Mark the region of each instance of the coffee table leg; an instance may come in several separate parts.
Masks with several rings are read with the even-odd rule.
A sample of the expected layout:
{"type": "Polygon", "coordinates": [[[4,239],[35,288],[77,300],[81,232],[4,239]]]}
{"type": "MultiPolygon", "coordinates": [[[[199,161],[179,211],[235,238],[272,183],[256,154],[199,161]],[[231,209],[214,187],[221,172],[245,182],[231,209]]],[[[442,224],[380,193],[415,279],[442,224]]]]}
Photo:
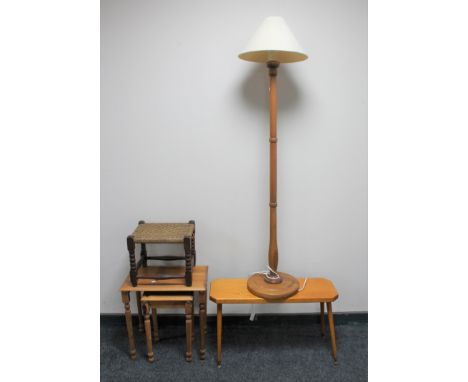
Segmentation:
{"type": "Polygon", "coordinates": [[[151,328],[150,313],[150,306],[149,304],[145,304],[145,329],[147,345],[147,353],[149,363],[154,361],[154,356],[152,344],[151,328]]]}
{"type": "Polygon", "coordinates": [[[136,292],[137,301],[138,315],[138,329],[141,333],[143,330],[143,317],[141,303],[141,292],[136,292]]]}
{"type": "Polygon", "coordinates": [[[203,360],[205,359],[206,351],[206,345],[205,341],[206,337],[206,325],[207,315],[206,308],[207,296],[206,291],[199,291],[199,307],[200,329],[200,359],[203,360]]]}
{"type": "Polygon", "coordinates": [[[185,303],[186,325],[186,340],[187,346],[186,357],[186,361],[191,362],[192,360],[192,319],[193,321],[192,312],[192,302],[187,302],[185,303]]]}
{"type": "Polygon", "coordinates": [[[332,306],[331,302],[327,302],[327,308],[329,325],[330,335],[331,339],[332,353],[335,363],[337,360],[337,351],[336,346],[335,331],[333,317],[332,306]]]}
{"type": "Polygon", "coordinates": [[[218,368],[221,367],[221,357],[222,337],[222,304],[217,304],[217,362],[218,368]]]}
{"type": "Polygon", "coordinates": [[[132,360],[136,358],[136,350],[134,337],[133,332],[132,318],[131,314],[130,305],[130,293],[128,292],[122,292],[121,294],[122,302],[124,303],[125,313],[126,324],[129,343],[130,356],[132,360]]]}
{"type": "Polygon", "coordinates": [[[322,337],[326,336],[325,335],[325,329],[324,312],[324,302],[320,302],[320,315],[321,333],[322,337]]]}

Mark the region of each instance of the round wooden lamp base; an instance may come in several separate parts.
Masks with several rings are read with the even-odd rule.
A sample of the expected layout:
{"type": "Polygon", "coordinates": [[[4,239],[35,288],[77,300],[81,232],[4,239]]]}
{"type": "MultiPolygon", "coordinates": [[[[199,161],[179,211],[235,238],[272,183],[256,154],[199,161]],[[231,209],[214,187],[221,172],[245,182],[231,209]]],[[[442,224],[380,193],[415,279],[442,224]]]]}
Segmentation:
{"type": "Polygon", "coordinates": [[[250,277],[247,282],[247,287],[250,292],[255,295],[262,298],[270,300],[284,299],[294,294],[298,291],[299,287],[299,283],[296,278],[286,273],[278,272],[281,277],[282,281],[279,283],[270,283],[266,281],[264,275],[260,274],[255,274],[250,277]]]}

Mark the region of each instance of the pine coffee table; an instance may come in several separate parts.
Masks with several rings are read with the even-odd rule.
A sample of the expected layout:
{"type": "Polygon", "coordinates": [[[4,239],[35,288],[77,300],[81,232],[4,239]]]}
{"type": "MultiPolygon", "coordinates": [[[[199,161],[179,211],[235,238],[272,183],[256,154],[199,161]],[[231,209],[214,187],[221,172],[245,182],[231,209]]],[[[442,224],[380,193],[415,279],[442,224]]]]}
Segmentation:
{"type": "MultiPolygon", "coordinates": [[[[335,334],[332,307],[332,302],[338,299],[339,295],[333,284],[330,280],[323,278],[308,278],[304,289],[292,296],[282,300],[267,300],[253,295],[247,288],[247,279],[216,279],[211,282],[210,293],[210,300],[217,304],[217,363],[219,368],[221,364],[222,330],[222,304],[256,304],[279,303],[320,303],[320,319],[322,335],[325,336],[324,307],[325,303],[327,306],[328,318],[333,359],[337,362],[337,355],[335,334]]],[[[304,278],[297,279],[302,287],[304,283],[304,278]]]]}

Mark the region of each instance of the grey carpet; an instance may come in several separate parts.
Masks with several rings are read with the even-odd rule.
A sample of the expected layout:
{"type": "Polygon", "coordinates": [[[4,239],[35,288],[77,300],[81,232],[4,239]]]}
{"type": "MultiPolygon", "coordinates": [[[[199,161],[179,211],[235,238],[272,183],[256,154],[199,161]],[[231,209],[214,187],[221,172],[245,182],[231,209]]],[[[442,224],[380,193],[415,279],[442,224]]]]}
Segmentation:
{"type": "Polygon", "coordinates": [[[185,327],[182,318],[160,318],[160,342],[154,344],[155,362],[151,364],[146,359],[146,346],[144,333],[140,333],[134,325],[137,353],[137,360],[131,360],[129,356],[127,335],[123,317],[101,318],[101,381],[258,381],[367,381],[367,364],[368,360],[367,341],[367,320],[340,319],[338,314],[336,318],[336,331],[338,355],[338,362],[335,366],[331,356],[330,338],[328,334],[322,339],[317,316],[286,316],[258,316],[254,322],[250,322],[247,317],[224,317],[223,326],[222,368],[216,368],[216,330],[214,317],[208,318],[207,347],[206,359],[202,362],[198,357],[198,322],[196,322],[196,337],[193,347],[193,360],[190,364],[184,360],[185,348],[185,327]]]}

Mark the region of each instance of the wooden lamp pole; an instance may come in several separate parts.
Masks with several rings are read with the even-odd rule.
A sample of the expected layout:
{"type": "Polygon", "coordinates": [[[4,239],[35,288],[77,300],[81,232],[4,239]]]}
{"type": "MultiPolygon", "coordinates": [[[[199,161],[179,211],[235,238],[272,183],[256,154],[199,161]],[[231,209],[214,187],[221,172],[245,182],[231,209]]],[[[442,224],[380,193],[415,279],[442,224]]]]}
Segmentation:
{"type": "Polygon", "coordinates": [[[284,299],[296,293],[299,288],[299,283],[294,277],[286,273],[278,272],[277,217],[277,125],[276,121],[277,109],[277,89],[276,84],[277,70],[280,64],[302,61],[308,58],[281,17],[268,17],[262,23],[243,52],[239,54],[239,58],[249,61],[261,63],[266,63],[269,71],[270,86],[269,91],[270,121],[270,200],[269,204],[270,210],[270,231],[268,257],[269,270],[264,273],[257,273],[248,278],[247,285],[250,292],[265,299],[284,299]]]}
{"type": "Polygon", "coordinates": [[[266,64],[269,70],[270,83],[269,92],[270,116],[270,136],[269,140],[270,144],[270,200],[269,204],[270,210],[270,233],[268,259],[269,267],[275,271],[277,270],[278,262],[277,228],[277,216],[276,212],[277,204],[277,127],[276,123],[277,105],[276,84],[277,68],[279,67],[279,63],[273,61],[266,64]]]}

